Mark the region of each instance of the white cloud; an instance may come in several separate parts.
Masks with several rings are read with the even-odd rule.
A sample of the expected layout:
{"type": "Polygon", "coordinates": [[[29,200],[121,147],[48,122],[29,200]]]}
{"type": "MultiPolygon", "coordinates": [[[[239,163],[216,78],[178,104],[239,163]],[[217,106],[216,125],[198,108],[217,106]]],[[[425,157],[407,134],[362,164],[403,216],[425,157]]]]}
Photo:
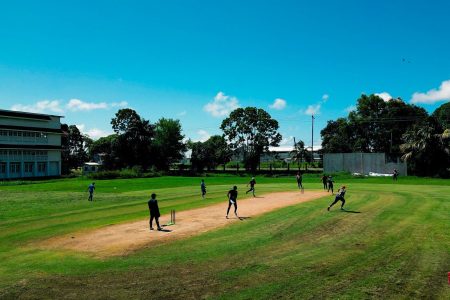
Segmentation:
{"type": "Polygon", "coordinates": [[[122,107],[120,108],[126,107],[128,106],[128,102],[124,101],[120,101],[122,102],[113,102],[109,105],[112,107],[122,107]]]}
{"type": "Polygon", "coordinates": [[[273,104],[269,106],[271,108],[277,110],[283,110],[286,106],[286,100],[280,98],[276,98],[278,99],[275,99],[273,104]]]}
{"type": "Polygon", "coordinates": [[[446,80],[448,81],[443,81],[438,89],[432,89],[428,91],[425,93],[421,93],[417,92],[412,95],[411,103],[416,103],[433,104],[440,101],[450,101],[450,80],[446,80]]]}
{"type": "Polygon", "coordinates": [[[355,105],[351,105],[346,108],[345,109],[346,112],[349,113],[356,110],[356,106],[355,105]]]}
{"type": "Polygon", "coordinates": [[[323,102],[325,102],[329,99],[329,95],[328,94],[324,94],[322,97],[323,102]]]}
{"type": "Polygon", "coordinates": [[[215,96],[213,101],[206,104],[203,108],[204,111],[210,114],[215,117],[222,117],[228,115],[230,112],[239,107],[239,102],[237,98],[235,97],[225,95],[223,92],[220,92],[215,96]]]}
{"type": "Polygon", "coordinates": [[[60,105],[61,105],[59,100],[41,100],[43,101],[39,101],[34,104],[28,105],[16,104],[11,107],[11,110],[18,111],[23,111],[35,113],[63,113],[63,110],[60,105]]]}
{"type": "Polygon", "coordinates": [[[69,110],[74,111],[89,111],[97,109],[104,109],[108,108],[108,104],[105,102],[96,103],[90,102],[85,102],[81,100],[77,99],[71,99],[66,106],[69,110]]]}
{"type": "Polygon", "coordinates": [[[385,101],[386,102],[387,102],[393,99],[393,98],[390,94],[386,92],[381,92],[383,93],[375,93],[375,95],[379,97],[385,101]]]}
{"type": "Polygon", "coordinates": [[[101,129],[96,128],[88,129],[86,128],[85,124],[76,124],[77,128],[84,134],[88,135],[91,138],[95,140],[99,139],[99,138],[107,136],[111,134],[112,134],[112,132],[108,132],[101,129]]]}
{"type": "Polygon", "coordinates": [[[320,104],[313,105],[309,105],[304,113],[304,114],[309,115],[315,115],[320,114],[321,104],[319,103],[320,104]]]}
{"type": "Polygon", "coordinates": [[[199,137],[197,141],[204,142],[209,139],[211,135],[206,131],[204,130],[198,130],[197,133],[199,137]]]}

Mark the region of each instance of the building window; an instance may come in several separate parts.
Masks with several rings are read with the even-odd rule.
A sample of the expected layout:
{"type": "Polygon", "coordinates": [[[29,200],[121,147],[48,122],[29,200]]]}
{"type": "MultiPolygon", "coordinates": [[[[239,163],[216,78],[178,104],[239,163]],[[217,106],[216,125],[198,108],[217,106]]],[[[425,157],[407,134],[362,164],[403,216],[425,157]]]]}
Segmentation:
{"type": "Polygon", "coordinates": [[[39,162],[37,165],[38,172],[41,173],[45,173],[46,171],[47,163],[45,162],[39,162]]]}
{"type": "Polygon", "coordinates": [[[6,164],[7,163],[3,162],[1,163],[0,164],[0,174],[5,174],[6,172],[6,164]]]}
{"type": "Polygon", "coordinates": [[[19,162],[11,162],[10,165],[10,173],[15,174],[20,173],[21,167],[21,163],[19,162]]]}
{"type": "Polygon", "coordinates": [[[34,163],[32,162],[25,162],[24,165],[24,169],[25,173],[33,173],[34,163]]]}

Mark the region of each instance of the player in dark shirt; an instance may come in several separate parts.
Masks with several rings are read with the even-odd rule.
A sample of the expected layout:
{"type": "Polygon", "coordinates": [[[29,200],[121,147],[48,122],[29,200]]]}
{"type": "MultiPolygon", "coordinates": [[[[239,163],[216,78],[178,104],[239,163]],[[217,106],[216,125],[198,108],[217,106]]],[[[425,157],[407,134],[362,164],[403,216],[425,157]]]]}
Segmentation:
{"type": "Polygon", "coordinates": [[[327,189],[328,193],[331,189],[332,195],[334,192],[334,187],[333,185],[334,181],[332,177],[333,176],[328,176],[327,182],[328,186],[328,191],[327,189]]]}
{"type": "Polygon", "coordinates": [[[88,201],[93,201],[93,196],[95,188],[95,182],[91,183],[88,187],[89,195],[88,201]]]}
{"type": "Polygon", "coordinates": [[[206,193],[206,186],[203,178],[201,181],[201,189],[202,197],[204,200],[206,193]]]}
{"type": "Polygon", "coordinates": [[[246,185],[249,186],[250,184],[250,188],[247,192],[246,190],[246,194],[250,192],[251,191],[252,191],[254,198],[255,196],[255,187],[256,181],[254,177],[252,177],[251,181],[246,185]]]}
{"type": "Polygon", "coordinates": [[[327,176],[324,174],[321,179],[322,181],[324,190],[327,190],[328,188],[327,182],[328,180],[328,176],[327,176]]]}
{"type": "Polygon", "coordinates": [[[303,178],[301,173],[299,171],[296,176],[297,184],[299,189],[303,190],[302,180],[303,178]]]}
{"type": "Polygon", "coordinates": [[[152,193],[151,198],[148,202],[148,204],[150,215],[150,220],[149,222],[150,226],[150,230],[153,230],[153,219],[155,219],[157,226],[157,228],[159,231],[163,229],[160,227],[159,220],[160,214],[158,204],[156,198],[156,194],[152,193]]]}
{"type": "Polygon", "coordinates": [[[398,180],[399,171],[398,173],[397,169],[394,169],[393,174],[393,180],[396,181],[398,180]]]}
{"type": "Polygon", "coordinates": [[[237,190],[237,186],[234,186],[233,189],[228,192],[227,197],[228,195],[229,204],[228,206],[226,218],[228,219],[228,215],[232,204],[233,206],[234,204],[234,212],[237,218],[238,217],[239,219],[237,212],[237,198],[238,194],[237,190]]]}
{"type": "Polygon", "coordinates": [[[342,203],[341,206],[341,210],[344,210],[345,201],[344,197],[346,192],[346,187],[344,186],[342,186],[339,190],[336,196],[334,202],[326,209],[329,211],[331,207],[339,201],[343,202],[342,203]]]}

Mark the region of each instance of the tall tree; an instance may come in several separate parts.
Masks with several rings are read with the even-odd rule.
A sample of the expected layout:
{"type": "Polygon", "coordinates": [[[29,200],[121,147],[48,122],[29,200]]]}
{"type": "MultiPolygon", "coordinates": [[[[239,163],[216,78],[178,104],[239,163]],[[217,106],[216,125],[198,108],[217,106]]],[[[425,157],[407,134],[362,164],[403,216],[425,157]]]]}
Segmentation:
{"type": "Polygon", "coordinates": [[[290,154],[292,159],[297,163],[299,170],[302,163],[305,159],[307,155],[307,150],[306,150],[304,142],[301,140],[300,140],[294,144],[294,148],[291,152],[290,154]]]}
{"type": "Polygon", "coordinates": [[[357,101],[357,105],[356,110],[349,113],[348,118],[340,118],[335,121],[329,121],[326,127],[321,131],[322,139],[322,146],[325,153],[330,152],[373,152],[400,153],[399,147],[402,142],[402,135],[416,123],[425,120],[428,115],[425,110],[414,105],[407,104],[403,100],[399,98],[386,101],[375,95],[362,95],[357,101]]]}
{"type": "Polygon", "coordinates": [[[182,134],[182,129],[179,120],[161,118],[155,125],[155,135],[153,143],[152,152],[155,166],[160,169],[167,170],[169,169],[170,165],[178,161],[184,157],[184,153],[187,149],[186,145],[183,141],[184,137],[182,134]]]}
{"type": "Polygon", "coordinates": [[[269,113],[262,109],[258,109],[254,107],[247,107],[245,108],[239,108],[231,112],[229,117],[224,119],[220,127],[232,150],[242,151],[244,155],[244,162],[247,170],[255,171],[260,161],[261,154],[268,151],[269,146],[278,146],[281,139],[281,135],[278,131],[279,126],[277,121],[271,117],[269,113]]]}
{"type": "Polygon", "coordinates": [[[439,107],[433,112],[432,116],[436,118],[440,124],[444,129],[450,129],[450,102],[446,102],[448,103],[443,104],[439,107]]]}
{"type": "Polygon", "coordinates": [[[140,117],[135,110],[128,109],[120,109],[112,120],[111,122],[113,130],[117,133],[117,138],[114,142],[115,154],[117,156],[116,163],[118,167],[130,167],[138,165],[145,169],[149,167],[151,160],[150,154],[152,142],[154,134],[154,128],[150,122],[140,117]]]}
{"type": "Polygon", "coordinates": [[[88,160],[87,150],[86,147],[86,143],[90,140],[80,132],[76,125],[69,125],[63,124],[61,128],[63,132],[62,141],[62,170],[63,174],[68,174],[71,169],[75,169],[83,165],[84,162],[88,160]]]}
{"type": "Polygon", "coordinates": [[[446,144],[446,140],[448,132],[443,130],[439,123],[438,124],[434,118],[429,118],[429,119],[416,125],[405,133],[403,136],[404,143],[399,147],[403,153],[402,158],[408,162],[408,166],[412,173],[421,176],[447,175],[448,170],[447,169],[450,165],[450,158],[448,152],[448,148],[446,144]]]}
{"type": "Polygon", "coordinates": [[[118,134],[112,134],[106,137],[102,137],[92,143],[89,148],[89,152],[93,160],[95,155],[102,155],[103,168],[110,170],[117,168],[117,160],[119,159],[116,153],[117,149],[117,142],[118,134]]]}
{"type": "Polygon", "coordinates": [[[335,121],[328,121],[326,127],[321,130],[322,141],[322,145],[324,153],[347,153],[353,151],[353,145],[355,144],[354,137],[352,133],[353,131],[351,127],[346,118],[339,118],[335,121]]]}
{"type": "Polygon", "coordinates": [[[198,171],[202,171],[205,167],[209,170],[215,169],[219,164],[224,164],[230,160],[232,154],[230,149],[224,138],[221,136],[215,135],[210,137],[207,141],[203,142],[189,142],[189,147],[192,151],[191,157],[191,161],[192,169],[198,171]]]}

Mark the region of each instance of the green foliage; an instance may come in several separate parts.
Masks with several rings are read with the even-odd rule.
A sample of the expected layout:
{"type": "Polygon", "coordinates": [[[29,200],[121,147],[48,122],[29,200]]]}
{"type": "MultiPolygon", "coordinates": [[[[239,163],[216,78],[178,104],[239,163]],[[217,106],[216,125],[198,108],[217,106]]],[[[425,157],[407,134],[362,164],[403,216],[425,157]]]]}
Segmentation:
{"type": "Polygon", "coordinates": [[[202,171],[206,167],[208,171],[215,169],[219,164],[223,164],[229,161],[231,157],[231,151],[228,145],[225,140],[222,136],[215,135],[210,137],[207,141],[203,142],[190,142],[188,147],[192,150],[191,159],[191,165],[193,170],[198,171],[202,171]]]}
{"type": "Polygon", "coordinates": [[[450,129],[450,102],[448,102],[443,104],[434,111],[432,115],[434,117],[437,119],[443,129],[450,129]]]}
{"type": "Polygon", "coordinates": [[[183,140],[184,138],[179,120],[161,118],[155,125],[155,135],[152,147],[153,163],[158,169],[165,170],[169,169],[170,165],[182,159],[187,148],[183,140]]]}
{"type": "Polygon", "coordinates": [[[69,174],[71,169],[75,169],[82,166],[84,162],[88,160],[88,152],[87,154],[88,146],[93,142],[89,137],[82,134],[79,130],[76,125],[72,125],[62,124],[61,127],[63,134],[61,138],[62,152],[61,151],[62,166],[62,174],[69,174]]]}
{"type": "Polygon", "coordinates": [[[282,138],[281,134],[278,131],[279,126],[277,121],[270,116],[265,110],[252,107],[239,108],[231,112],[229,117],[223,120],[220,128],[224,132],[224,136],[229,143],[230,147],[233,151],[242,151],[244,155],[244,162],[247,170],[255,171],[259,163],[261,154],[268,151],[269,146],[278,146],[282,138]]]}
{"type": "Polygon", "coordinates": [[[448,142],[447,143],[446,132],[442,133],[442,129],[439,123],[438,124],[434,118],[430,118],[425,122],[423,122],[413,127],[403,135],[404,143],[400,148],[404,154],[402,158],[408,162],[408,167],[413,174],[423,176],[431,176],[438,175],[443,177],[448,176],[448,169],[450,166],[450,160],[448,142]]]}
{"type": "Polygon", "coordinates": [[[400,153],[400,146],[402,143],[402,135],[413,126],[416,122],[426,119],[428,115],[424,109],[416,106],[408,104],[399,98],[386,101],[375,95],[362,95],[357,101],[357,106],[355,111],[350,112],[347,118],[340,118],[335,121],[329,121],[326,127],[321,131],[322,141],[322,146],[325,153],[356,152],[371,152],[400,153]]]}

